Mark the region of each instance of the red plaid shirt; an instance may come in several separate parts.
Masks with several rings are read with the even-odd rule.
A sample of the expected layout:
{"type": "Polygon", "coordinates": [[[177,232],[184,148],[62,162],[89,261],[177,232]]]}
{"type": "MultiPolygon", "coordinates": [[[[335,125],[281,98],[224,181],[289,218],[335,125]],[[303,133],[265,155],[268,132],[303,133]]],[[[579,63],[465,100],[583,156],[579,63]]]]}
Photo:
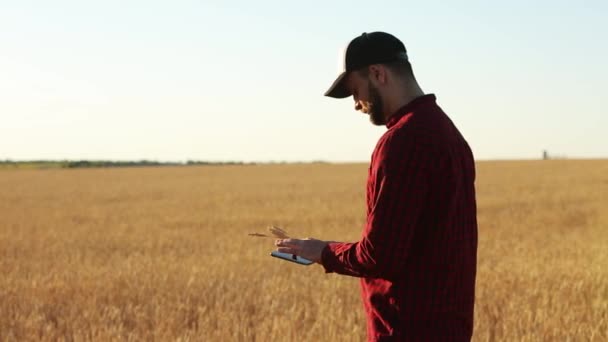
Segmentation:
{"type": "Polygon", "coordinates": [[[357,277],[361,277],[362,295],[367,317],[368,341],[469,341],[472,335],[477,242],[476,201],[474,185],[475,167],[472,153],[467,143],[452,122],[437,104],[433,94],[416,98],[391,117],[386,125],[388,129],[378,142],[372,157],[367,185],[367,222],[360,241],[353,243],[331,243],[323,250],[322,263],[326,271],[357,277]]]}

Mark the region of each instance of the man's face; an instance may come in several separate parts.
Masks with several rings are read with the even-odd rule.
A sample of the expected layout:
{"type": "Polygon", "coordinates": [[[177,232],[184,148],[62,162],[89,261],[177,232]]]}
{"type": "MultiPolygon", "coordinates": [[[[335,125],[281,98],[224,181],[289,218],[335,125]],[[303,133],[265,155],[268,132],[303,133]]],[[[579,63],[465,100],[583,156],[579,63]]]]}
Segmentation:
{"type": "Polygon", "coordinates": [[[374,86],[370,78],[362,75],[358,72],[352,72],[348,77],[345,85],[353,95],[353,99],[355,103],[355,110],[360,111],[370,116],[370,121],[375,125],[385,125],[386,121],[383,113],[384,109],[383,102],[380,94],[378,88],[374,86]]]}

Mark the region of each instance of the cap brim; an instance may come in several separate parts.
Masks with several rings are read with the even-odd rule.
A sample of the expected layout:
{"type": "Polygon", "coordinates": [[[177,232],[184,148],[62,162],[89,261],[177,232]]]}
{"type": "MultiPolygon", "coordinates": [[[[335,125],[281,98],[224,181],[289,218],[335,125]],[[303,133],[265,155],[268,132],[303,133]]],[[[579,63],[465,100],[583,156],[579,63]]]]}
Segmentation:
{"type": "Polygon", "coordinates": [[[333,83],[330,88],[326,91],[324,95],[329,97],[336,98],[346,98],[352,95],[346,88],[344,85],[344,80],[347,74],[347,72],[342,72],[333,83]]]}

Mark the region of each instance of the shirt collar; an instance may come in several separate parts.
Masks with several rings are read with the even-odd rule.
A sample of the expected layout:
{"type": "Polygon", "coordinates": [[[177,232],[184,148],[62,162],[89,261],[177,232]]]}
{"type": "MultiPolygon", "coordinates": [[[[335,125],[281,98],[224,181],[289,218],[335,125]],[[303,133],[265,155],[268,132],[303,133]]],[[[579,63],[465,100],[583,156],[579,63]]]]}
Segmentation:
{"type": "Polygon", "coordinates": [[[428,95],[423,95],[416,98],[411,101],[407,104],[396,111],[393,115],[389,117],[389,119],[386,124],[386,128],[390,128],[396,124],[402,117],[408,113],[412,112],[418,107],[425,104],[436,101],[436,96],[433,94],[426,94],[428,95]]]}

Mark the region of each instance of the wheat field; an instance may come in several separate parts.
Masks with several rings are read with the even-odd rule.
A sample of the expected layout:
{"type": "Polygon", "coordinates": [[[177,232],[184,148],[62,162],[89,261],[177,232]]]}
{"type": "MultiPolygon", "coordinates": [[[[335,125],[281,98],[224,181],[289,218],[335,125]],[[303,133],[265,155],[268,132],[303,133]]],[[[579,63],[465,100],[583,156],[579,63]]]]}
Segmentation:
{"type": "MultiPolygon", "coordinates": [[[[285,165],[177,167],[99,169],[0,170],[0,341],[9,341],[345,341],[365,340],[365,323],[357,279],[324,273],[320,266],[300,266],[269,257],[274,240],[247,236],[253,232],[264,232],[268,225],[277,224],[294,236],[346,241],[356,241],[365,222],[364,191],[367,172],[366,164],[297,164],[285,165]]],[[[474,341],[608,341],[608,160],[556,160],[479,162],[477,180],[479,235],[478,267],[474,341]]]]}

